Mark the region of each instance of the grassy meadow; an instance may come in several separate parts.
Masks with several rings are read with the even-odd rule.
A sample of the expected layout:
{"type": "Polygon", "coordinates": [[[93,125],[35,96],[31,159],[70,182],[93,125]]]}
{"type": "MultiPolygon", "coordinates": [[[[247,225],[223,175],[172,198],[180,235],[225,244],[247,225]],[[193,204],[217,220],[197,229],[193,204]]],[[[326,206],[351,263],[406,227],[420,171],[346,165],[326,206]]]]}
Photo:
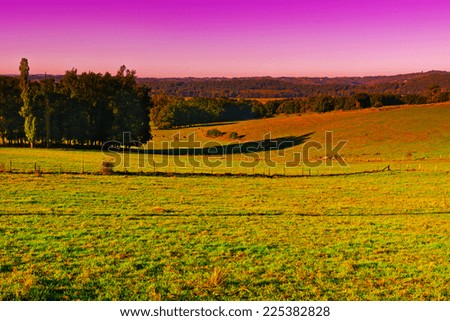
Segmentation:
{"type": "Polygon", "coordinates": [[[175,215],[171,216],[107,215],[22,215],[0,216],[2,253],[0,293],[3,300],[252,300],[449,300],[449,215],[325,216],[261,215],[175,215]]]}
{"type": "MultiPolygon", "coordinates": [[[[159,148],[176,133],[183,139],[193,133],[202,144],[211,141],[205,134],[208,129],[217,128],[226,134],[213,140],[218,144],[232,143],[228,133],[237,132],[241,137],[239,142],[262,140],[269,131],[273,138],[310,134],[308,139],[324,143],[324,131],[334,131],[334,141],[347,140],[341,152],[348,166],[342,167],[333,160],[333,166],[312,168],[300,166],[286,168],[284,164],[303,149],[301,145],[285,150],[283,156],[277,151],[257,153],[261,162],[256,166],[244,168],[239,165],[247,155],[225,155],[210,158],[223,164],[213,169],[201,163],[203,156],[181,156],[145,155],[141,164],[136,153],[129,155],[129,166],[121,162],[116,169],[121,175],[99,175],[101,161],[110,157],[98,151],[52,149],[0,148],[0,241],[0,299],[5,300],[450,300],[450,127],[450,104],[425,105],[320,114],[311,114],[171,130],[154,130],[154,147],[159,148]],[[178,162],[198,160],[200,165],[181,167],[178,162]],[[391,171],[341,175],[381,169],[388,165],[391,171]],[[270,167],[261,160],[271,158],[276,167],[270,167]]],[[[316,150],[309,156],[314,159],[324,156],[324,151],[316,150]]]]}

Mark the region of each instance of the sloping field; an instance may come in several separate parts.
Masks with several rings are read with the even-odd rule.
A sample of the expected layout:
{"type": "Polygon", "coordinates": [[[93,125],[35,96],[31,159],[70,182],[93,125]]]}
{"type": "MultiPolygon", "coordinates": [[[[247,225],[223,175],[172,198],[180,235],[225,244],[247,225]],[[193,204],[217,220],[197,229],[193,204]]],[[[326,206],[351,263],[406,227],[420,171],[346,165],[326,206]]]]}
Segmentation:
{"type": "MultiPolygon", "coordinates": [[[[281,116],[268,119],[246,121],[230,124],[159,131],[155,131],[155,145],[170,138],[179,131],[181,138],[186,137],[191,133],[195,133],[197,139],[203,142],[210,140],[206,135],[207,129],[216,128],[225,133],[222,139],[214,139],[224,143],[232,141],[227,137],[231,132],[235,132],[242,136],[241,141],[255,141],[263,139],[269,132],[272,138],[303,135],[309,133],[313,133],[309,139],[320,142],[324,142],[326,131],[332,131],[334,141],[344,140],[349,141],[342,151],[345,156],[353,160],[383,159],[390,160],[395,159],[402,160],[406,158],[449,158],[450,154],[450,103],[413,106],[400,106],[351,111],[337,111],[328,113],[281,116]]],[[[301,151],[301,146],[295,147],[292,151],[301,151]]]]}

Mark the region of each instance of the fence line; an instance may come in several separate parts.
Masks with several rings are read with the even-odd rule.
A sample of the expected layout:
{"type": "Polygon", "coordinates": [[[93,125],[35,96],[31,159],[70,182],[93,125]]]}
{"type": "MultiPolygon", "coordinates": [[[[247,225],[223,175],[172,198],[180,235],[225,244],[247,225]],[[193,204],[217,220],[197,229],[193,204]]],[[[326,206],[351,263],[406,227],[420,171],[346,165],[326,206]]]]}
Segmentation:
{"type": "MultiPolygon", "coordinates": [[[[266,177],[270,178],[281,177],[324,177],[347,176],[367,174],[372,174],[384,172],[413,172],[417,171],[424,172],[437,172],[438,168],[436,164],[433,169],[426,168],[420,164],[416,166],[398,164],[388,165],[380,169],[379,166],[371,170],[364,170],[347,172],[343,169],[339,172],[333,172],[331,168],[314,169],[301,167],[295,167],[293,171],[289,172],[289,168],[285,166],[281,168],[259,168],[256,166],[247,168],[247,172],[228,167],[223,170],[217,170],[213,167],[198,167],[192,166],[190,169],[186,167],[184,171],[176,166],[169,166],[158,168],[156,165],[148,168],[140,167],[134,172],[126,168],[122,170],[115,170],[109,166],[106,171],[104,167],[100,166],[98,171],[87,171],[85,168],[85,163],[83,159],[81,161],[80,171],[70,170],[65,170],[61,161],[53,166],[47,166],[46,170],[38,162],[34,162],[32,167],[26,170],[14,168],[16,164],[13,160],[9,160],[9,166],[0,162],[0,173],[29,174],[33,174],[39,176],[44,174],[49,175],[59,175],[63,174],[78,175],[111,175],[134,176],[178,176],[182,177],[189,176],[203,176],[218,177],[222,176],[241,177],[266,177]],[[52,167],[49,171],[48,167],[52,167]]],[[[449,172],[447,169],[442,172],[449,172]]]]}

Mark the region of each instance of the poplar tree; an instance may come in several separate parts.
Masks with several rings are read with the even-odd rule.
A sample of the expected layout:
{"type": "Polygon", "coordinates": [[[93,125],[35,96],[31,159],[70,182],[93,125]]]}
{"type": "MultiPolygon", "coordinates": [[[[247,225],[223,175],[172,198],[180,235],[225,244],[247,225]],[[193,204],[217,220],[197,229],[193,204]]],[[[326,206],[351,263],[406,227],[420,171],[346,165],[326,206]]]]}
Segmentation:
{"type": "Polygon", "coordinates": [[[23,104],[21,108],[20,114],[24,119],[24,131],[26,137],[30,143],[30,147],[33,148],[36,137],[36,118],[33,113],[31,102],[30,83],[28,78],[29,74],[29,70],[28,61],[25,57],[21,59],[19,70],[20,72],[20,82],[21,96],[23,104]]]}

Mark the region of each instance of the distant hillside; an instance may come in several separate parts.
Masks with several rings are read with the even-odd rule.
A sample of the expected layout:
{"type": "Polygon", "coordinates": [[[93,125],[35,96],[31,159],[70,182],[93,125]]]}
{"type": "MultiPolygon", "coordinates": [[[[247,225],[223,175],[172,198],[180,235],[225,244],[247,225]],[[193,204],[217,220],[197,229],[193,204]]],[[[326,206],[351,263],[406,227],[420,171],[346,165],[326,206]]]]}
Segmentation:
{"type": "Polygon", "coordinates": [[[291,98],[310,97],[320,95],[343,96],[350,96],[358,92],[400,94],[424,94],[432,85],[439,85],[443,91],[450,91],[450,72],[442,71],[428,71],[430,72],[388,76],[321,78],[299,77],[282,77],[278,78],[266,77],[232,78],[140,78],[139,82],[147,85],[155,92],[164,92],[169,95],[173,95],[181,97],[194,97],[198,96],[207,97],[254,98],[291,98]]]}
{"type": "MultiPolygon", "coordinates": [[[[323,143],[326,131],[333,131],[335,145],[338,140],[348,141],[343,151],[344,156],[354,159],[373,159],[374,157],[384,159],[405,159],[409,154],[412,160],[423,157],[430,158],[450,157],[450,128],[448,122],[450,118],[450,104],[446,103],[415,106],[397,106],[347,111],[335,111],[327,113],[310,113],[299,116],[293,115],[284,115],[272,118],[252,120],[231,123],[215,124],[206,126],[166,130],[153,130],[155,147],[161,148],[162,143],[177,133],[186,140],[190,133],[195,133],[196,139],[205,143],[212,140],[224,144],[228,144],[234,140],[228,136],[233,132],[238,134],[241,142],[263,140],[269,132],[272,138],[291,137],[313,133],[309,139],[323,143]],[[212,139],[206,135],[211,128],[217,128],[224,135],[212,139]]],[[[302,151],[302,146],[297,146],[291,149],[286,150],[286,155],[290,156],[294,152],[302,151]]],[[[320,155],[324,151],[313,151],[320,155]]]]}
{"type": "MultiPolygon", "coordinates": [[[[402,95],[411,94],[425,94],[431,86],[439,85],[443,91],[450,91],[450,72],[444,71],[429,71],[425,72],[387,76],[343,77],[330,77],[280,77],[276,78],[270,77],[217,78],[138,78],[139,84],[145,84],[151,88],[154,93],[164,92],[168,95],[182,97],[207,97],[252,98],[292,98],[311,97],[319,95],[344,96],[350,96],[358,92],[396,94],[402,95]]],[[[48,75],[39,74],[30,76],[30,80],[40,80],[46,78],[54,78],[58,81],[64,76],[60,75],[48,75]]]]}

